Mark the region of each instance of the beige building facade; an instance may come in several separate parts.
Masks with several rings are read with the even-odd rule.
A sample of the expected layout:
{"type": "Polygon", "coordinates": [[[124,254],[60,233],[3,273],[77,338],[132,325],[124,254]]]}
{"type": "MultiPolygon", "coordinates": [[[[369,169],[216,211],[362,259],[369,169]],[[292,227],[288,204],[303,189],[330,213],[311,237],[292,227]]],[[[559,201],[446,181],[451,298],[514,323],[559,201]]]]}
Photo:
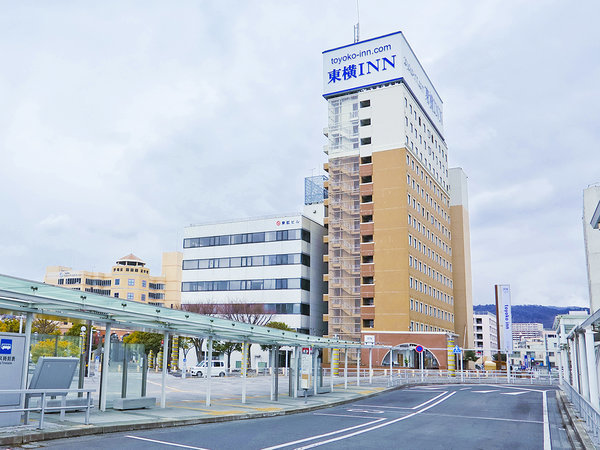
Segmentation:
{"type": "Polygon", "coordinates": [[[324,52],[325,96],[328,102],[328,126],[324,131],[328,141],[325,150],[329,158],[324,168],[329,174],[325,241],[328,245],[328,276],[327,312],[328,334],[344,339],[359,340],[366,333],[376,335],[407,336],[407,332],[446,333],[448,342],[464,348],[473,348],[472,286],[466,176],[461,168],[448,169],[448,151],[443,135],[441,101],[400,32],[390,35],[324,52]],[[419,85],[429,93],[423,98],[403,72],[395,79],[383,79],[390,77],[401,61],[410,74],[419,78],[419,85]],[[372,82],[364,86],[353,84],[352,73],[372,82]],[[335,92],[334,82],[350,89],[335,92]],[[380,78],[366,77],[368,70],[380,78]],[[357,62],[345,63],[348,58],[357,62]]]}
{"type": "Polygon", "coordinates": [[[44,279],[45,283],[97,294],[141,302],[163,307],[176,308],[180,306],[181,292],[181,278],[182,252],[165,252],[162,256],[162,272],[160,276],[153,276],[143,260],[132,254],[127,255],[117,260],[109,272],[97,272],[82,270],[77,270],[64,266],[51,266],[47,268],[44,279]]]}

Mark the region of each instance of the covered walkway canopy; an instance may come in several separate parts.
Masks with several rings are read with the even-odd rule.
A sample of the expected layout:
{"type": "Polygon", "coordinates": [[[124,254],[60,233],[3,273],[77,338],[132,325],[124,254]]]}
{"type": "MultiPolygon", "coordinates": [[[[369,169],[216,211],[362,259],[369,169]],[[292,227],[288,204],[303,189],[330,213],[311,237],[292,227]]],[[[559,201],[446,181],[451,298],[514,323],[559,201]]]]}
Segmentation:
{"type": "Polygon", "coordinates": [[[41,314],[86,320],[109,324],[115,327],[196,337],[210,337],[216,340],[235,342],[247,341],[258,344],[269,345],[308,346],[322,348],[360,348],[362,343],[309,335],[260,326],[179,310],[172,309],[60,287],[4,275],[0,275],[0,308],[10,310],[16,315],[27,313],[41,314]]]}

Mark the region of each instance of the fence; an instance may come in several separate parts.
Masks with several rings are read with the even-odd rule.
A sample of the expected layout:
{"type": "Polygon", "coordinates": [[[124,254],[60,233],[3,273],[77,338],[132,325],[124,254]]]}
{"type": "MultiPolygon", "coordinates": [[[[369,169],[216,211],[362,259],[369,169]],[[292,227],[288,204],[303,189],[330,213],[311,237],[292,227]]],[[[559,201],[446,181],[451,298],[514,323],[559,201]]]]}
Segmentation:
{"type": "Polygon", "coordinates": [[[584,398],[567,382],[563,380],[561,387],[570,401],[574,406],[581,417],[585,422],[588,434],[596,446],[600,446],[600,413],[584,398]]]}
{"type": "Polygon", "coordinates": [[[5,394],[25,394],[27,397],[25,408],[5,409],[0,409],[0,413],[7,412],[5,413],[25,412],[25,424],[27,424],[29,412],[36,411],[40,411],[38,429],[43,429],[44,425],[44,416],[46,412],[60,411],[60,419],[64,420],[66,410],[78,410],[85,409],[85,424],[88,425],[89,423],[90,410],[93,406],[91,399],[91,394],[96,389],[23,389],[21,390],[0,390],[0,395],[5,394]],[[80,404],[74,405],[67,405],[67,401],[66,396],[70,393],[87,393],[87,397],[80,404]],[[47,406],[47,396],[58,396],[62,397],[60,406],[47,406]],[[32,407],[28,406],[28,400],[32,397],[41,397],[40,405],[32,407]]]}

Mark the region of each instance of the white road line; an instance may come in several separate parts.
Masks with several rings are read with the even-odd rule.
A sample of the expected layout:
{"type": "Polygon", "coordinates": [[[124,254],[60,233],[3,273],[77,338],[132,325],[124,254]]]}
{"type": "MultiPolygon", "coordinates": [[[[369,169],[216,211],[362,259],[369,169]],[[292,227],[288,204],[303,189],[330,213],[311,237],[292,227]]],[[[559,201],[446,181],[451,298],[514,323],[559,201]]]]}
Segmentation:
{"type": "Polygon", "coordinates": [[[401,407],[391,406],[369,405],[355,405],[358,407],[368,407],[376,409],[377,408],[396,409],[407,410],[405,409],[413,410],[418,409],[446,394],[449,392],[445,391],[440,394],[425,402],[413,407],[401,407]]]}
{"type": "Polygon", "coordinates": [[[510,395],[514,396],[526,393],[525,391],[522,391],[518,392],[504,392],[500,394],[502,395],[510,395]]]}
{"type": "MultiPolygon", "coordinates": [[[[303,450],[319,446],[344,439],[348,438],[380,428],[386,426],[390,425],[409,418],[422,413],[427,410],[435,406],[453,396],[457,392],[453,392],[442,398],[436,402],[431,404],[420,410],[400,418],[389,421],[373,426],[369,428],[357,431],[352,433],[337,437],[327,440],[318,442],[302,447],[297,448],[296,450],[303,450]]],[[[314,439],[309,438],[308,440],[314,439]]]]}
{"type": "Polygon", "coordinates": [[[356,415],[342,414],[319,413],[314,413],[314,415],[329,416],[346,417],[357,418],[374,419],[378,419],[380,418],[374,417],[360,416],[356,415]]]}
{"type": "Polygon", "coordinates": [[[499,390],[490,390],[474,391],[474,390],[470,392],[476,393],[480,393],[484,394],[489,393],[496,392],[499,390]]]}
{"type": "Polygon", "coordinates": [[[499,421],[503,421],[523,423],[527,423],[542,424],[542,421],[528,420],[519,419],[497,418],[491,417],[471,416],[467,416],[452,414],[430,413],[426,413],[425,416],[438,416],[458,418],[463,418],[472,420],[473,419],[488,420],[499,421]]]}
{"type": "Polygon", "coordinates": [[[544,423],[543,427],[544,433],[544,450],[551,450],[550,432],[548,416],[547,395],[546,391],[543,391],[542,395],[543,397],[543,415],[544,423]]]}
{"type": "Polygon", "coordinates": [[[381,418],[359,425],[338,430],[320,435],[310,437],[295,441],[289,442],[274,446],[265,448],[262,450],[273,450],[305,442],[312,440],[330,436],[336,434],[344,432],[371,425],[379,422],[385,420],[384,418],[381,418]]]}
{"type": "Polygon", "coordinates": [[[135,439],[149,442],[162,444],[165,445],[177,447],[184,448],[199,450],[209,450],[202,447],[198,447],[181,444],[151,439],[128,435],[127,438],[135,439]]]}

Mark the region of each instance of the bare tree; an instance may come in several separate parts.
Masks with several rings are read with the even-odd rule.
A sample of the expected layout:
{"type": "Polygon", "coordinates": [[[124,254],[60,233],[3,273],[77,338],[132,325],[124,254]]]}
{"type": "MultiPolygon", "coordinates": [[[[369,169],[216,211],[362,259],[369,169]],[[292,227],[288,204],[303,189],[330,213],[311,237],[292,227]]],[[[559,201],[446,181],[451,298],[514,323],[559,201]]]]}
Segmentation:
{"type": "MultiPolygon", "coordinates": [[[[214,316],[234,321],[260,326],[266,326],[271,320],[273,315],[265,311],[264,305],[260,304],[249,304],[236,299],[225,303],[215,303],[211,302],[207,303],[185,304],[181,305],[183,310],[210,316],[214,316]]],[[[203,339],[199,338],[191,338],[195,348],[198,361],[201,361],[203,339]]],[[[249,345],[247,351],[249,352],[249,345]]]]}

